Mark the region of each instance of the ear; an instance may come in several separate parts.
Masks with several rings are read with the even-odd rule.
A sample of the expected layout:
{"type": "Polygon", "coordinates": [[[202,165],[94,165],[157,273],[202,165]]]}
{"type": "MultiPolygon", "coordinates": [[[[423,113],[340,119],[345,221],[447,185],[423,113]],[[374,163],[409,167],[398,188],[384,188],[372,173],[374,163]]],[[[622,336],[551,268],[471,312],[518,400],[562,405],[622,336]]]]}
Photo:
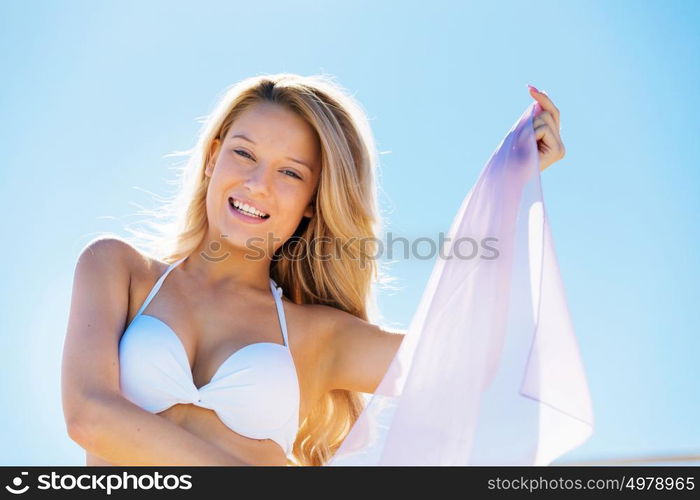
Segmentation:
{"type": "Polygon", "coordinates": [[[218,156],[218,152],[221,145],[221,142],[217,137],[212,143],[210,154],[208,156],[208,160],[205,169],[205,174],[207,177],[211,177],[213,173],[214,165],[218,156]]]}

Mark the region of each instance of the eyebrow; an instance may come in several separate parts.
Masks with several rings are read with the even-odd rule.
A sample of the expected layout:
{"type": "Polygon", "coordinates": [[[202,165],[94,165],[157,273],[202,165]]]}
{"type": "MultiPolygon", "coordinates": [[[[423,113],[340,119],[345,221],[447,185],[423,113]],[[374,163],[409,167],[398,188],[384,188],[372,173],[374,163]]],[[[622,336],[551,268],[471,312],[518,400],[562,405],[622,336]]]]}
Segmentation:
{"type": "MultiPolygon", "coordinates": [[[[291,157],[287,157],[285,158],[289,160],[302,165],[306,167],[311,171],[313,172],[315,169],[305,162],[302,161],[291,157]]],[[[231,136],[231,139],[240,138],[245,140],[253,144],[257,144],[255,142],[246,136],[242,134],[236,134],[231,136]]]]}

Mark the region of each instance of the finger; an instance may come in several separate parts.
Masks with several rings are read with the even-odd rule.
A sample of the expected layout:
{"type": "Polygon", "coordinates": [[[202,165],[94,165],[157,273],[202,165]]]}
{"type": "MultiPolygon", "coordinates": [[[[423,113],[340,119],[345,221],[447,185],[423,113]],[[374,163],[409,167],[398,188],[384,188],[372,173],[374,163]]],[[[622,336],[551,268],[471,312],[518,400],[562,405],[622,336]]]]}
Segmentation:
{"type": "Polygon", "coordinates": [[[533,88],[529,88],[530,93],[540,104],[545,111],[549,111],[553,116],[558,126],[560,126],[560,112],[546,93],[541,91],[538,91],[533,88]]]}
{"type": "Polygon", "coordinates": [[[544,155],[552,155],[558,159],[565,157],[565,150],[564,146],[549,124],[545,123],[536,127],[534,130],[538,148],[544,155]]]}
{"type": "Polygon", "coordinates": [[[533,122],[534,127],[537,122],[537,126],[543,123],[549,125],[549,130],[553,135],[555,140],[558,145],[558,150],[560,150],[562,154],[562,159],[565,153],[565,147],[557,124],[555,124],[554,120],[550,113],[545,111],[538,116],[533,122]]]}
{"type": "Polygon", "coordinates": [[[544,124],[539,126],[535,129],[536,145],[538,152],[538,156],[540,168],[540,171],[544,171],[550,164],[554,163],[551,153],[551,148],[544,143],[548,140],[547,133],[548,125],[544,124]]]}
{"type": "Polygon", "coordinates": [[[558,133],[558,126],[550,112],[544,111],[536,117],[533,121],[533,126],[537,126],[543,123],[547,123],[551,126],[552,130],[558,133]]]}
{"type": "Polygon", "coordinates": [[[553,111],[549,104],[544,101],[540,96],[534,96],[537,101],[542,109],[542,113],[545,112],[549,113],[553,118],[556,124],[556,128],[561,128],[560,121],[560,116],[559,112],[555,107],[553,111]]]}

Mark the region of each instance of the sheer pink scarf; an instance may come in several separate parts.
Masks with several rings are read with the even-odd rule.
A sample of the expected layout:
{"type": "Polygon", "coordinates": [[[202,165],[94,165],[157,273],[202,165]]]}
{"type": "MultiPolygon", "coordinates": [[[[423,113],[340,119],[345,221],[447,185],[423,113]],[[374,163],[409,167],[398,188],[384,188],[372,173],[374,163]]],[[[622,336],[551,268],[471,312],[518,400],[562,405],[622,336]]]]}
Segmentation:
{"type": "Polygon", "coordinates": [[[515,123],[486,164],[473,188],[466,196],[450,228],[449,237],[436,263],[405,337],[388,370],[356,423],[328,465],[545,465],[585,441],[593,432],[593,416],[589,391],[567,305],[542,196],[538,154],[532,121],[543,109],[534,101],[515,123]],[[472,247],[467,239],[457,244],[458,238],[469,238],[479,243],[479,253],[469,260],[472,247]]]}

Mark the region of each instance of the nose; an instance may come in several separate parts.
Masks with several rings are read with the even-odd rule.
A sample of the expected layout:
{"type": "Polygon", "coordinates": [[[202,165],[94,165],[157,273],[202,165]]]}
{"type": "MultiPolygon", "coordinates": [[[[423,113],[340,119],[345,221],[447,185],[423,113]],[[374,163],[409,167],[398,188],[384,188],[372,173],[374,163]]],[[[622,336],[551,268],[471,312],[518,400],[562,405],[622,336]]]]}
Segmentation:
{"type": "Polygon", "coordinates": [[[259,164],[251,170],[244,184],[250,193],[260,196],[266,196],[269,194],[270,176],[272,172],[272,168],[264,164],[259,164]]]}

